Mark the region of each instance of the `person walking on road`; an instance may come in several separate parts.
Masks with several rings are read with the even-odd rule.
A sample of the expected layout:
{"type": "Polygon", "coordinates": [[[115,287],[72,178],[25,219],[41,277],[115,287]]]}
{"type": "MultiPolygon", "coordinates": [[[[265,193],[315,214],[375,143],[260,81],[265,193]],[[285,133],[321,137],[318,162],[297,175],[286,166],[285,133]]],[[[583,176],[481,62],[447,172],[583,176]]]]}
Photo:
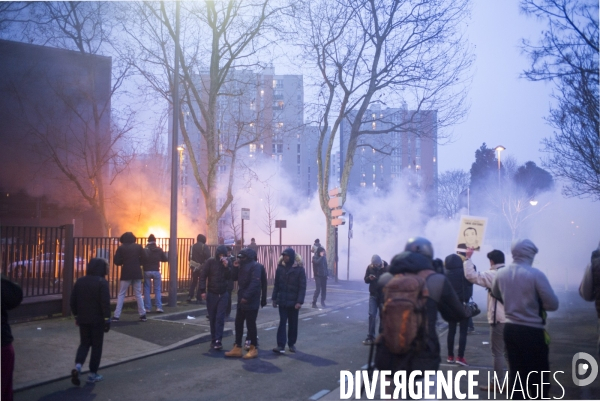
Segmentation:
{"type": "Polygon", "coordinates": [[[2,274],[1,279],[1,372],[1,393],[0,400],[13,401],[13,378],[15,357],[12,332],[8,320],[8,311],[13,309],[20,305],[23,299],[23,292],[21,287],[2,274]]]}
{"type": "MultiPolygon", "coordinates": [[[[600,327],[600,243],[597,249],[592,252],[590,263],[587,265],[579,290],[580,296],[587,301],[594,301],[598,319],[598,327],[600,327]]],[[[598,353],[600,356],[600,335],[597,343],[598,353]]]]}
{"type": "Polygon", "coordinates": [[[240,251],[237,257],[240,268],[234,266],[233,271],[233,279],[238,281],[238,302],[236,311],[235,326],[235,341],[234,348],[230,351],[224,354],[228,357],[242,357],[242,343],[244,324],[246,322],[247,331],[251,344],[249,350],[243,357],[245,359],[250,359],[258,357],[257,342],[257,331],[256,322],[261,300],[261,272],[262,266],[256,260],[256,254],[252,249],[246,248],[240,251]]]}
{"type": "Polygon", "coordinates": [[[379,255],[376,254],[371,257],[371,264],[367,267],[364,278],[365,283],[369,285],[369,310],[368,333],[367,337],[363,342],[364,345],[370,345],[374,343],[375,339],[375,331],[377,316],[379,313],[380,323],[380,333],[381,331],[381,314],[383,302],[383,294],[378,282],[380,275],[387,271],[387,262],[383,261],[379,255]]]}
{"type": "MultiPolygon", "coordinates": [[[[473,284],[465,278],[463,267],[463,260],[458,254],[449,254],[445,260],[445,274],[454,290],[458,296],[459,300],[463,303],[468,303],[473,294],[473,284]]],[[[458,322],[454,321],[449,322],[447,338],[448,355],[447,360],[448,363],[456,363],[465,366],[469,366],[464,357],[467,342],[468,326],[468,318],[458,322]],[[454,358],[454,341],[456,333],[457,323],[459,327],[459,333],[458,356],[454,358]]]]}
{"type": "Polygon", "coordinates": [[[114,321],[119,321],[123,306],[125,296],[129,286],[133,286],[136,301],[138,306],[139,320],[143,322],[147,321],[145,308],[142,297],[142,284],[143,276],[141,267],[144,249],[141,245],[137,244],[135,235],[131,232],[126,232],[120,238],[121,245],[118,248],[114,256],[114,264],[121,267],[120,287],[116,307],[113,318],[114,321]]]}
{"type": "Polygon", "coordinates": [[[228,284],[230,277],[230,261],[227,257],[227,246],[221,245],[217,247],[215,256],[208,259],[203,266],[200,278],[200,288],[201,298],[207,302],[207,312],[209,317],[211,336],[211,348],[218,350],[222,349],[222,341],[226,311],[228,302],[228,284]]]}
{"type": "Polygon", "coordinates": [[[283,251],[278,263],[275,276],[275,282],[272,296],[273,308],[279,308],[280,321],[277,333],[277,347],[272,351],[279,354],[285,353],[285,346],[287,341],[289,351],[294,354],[296,350],[295,344],[297,343],[299,310],[304,302],[306,290],[306,276],[301,257],[292,248],[288,248],[283,251]],[[286,334],[286,325],[288,326],[287,335],[286,334]]]}
{"type": "Polygon", "coordinates": [[[201,300],[199,281],[203,264],[210,256],[210,250],[206,244],[206,237],[202,234],[198,234],[196,243],[190,248],[189,263],[191,274],[191,279],[190,288],[187,301],[189,303],[193,302],[194,296],[196,296],[196,300],[199,305],[202,301],[201,300]],[[198,290],[196,294],[196,287],[198,287],[198,290]]]}
{"type": "Polygon", "coordinates": [[[317,301],[320,294],[321,298],[321,305],[324,309],[326,306],[325,302],[326,298],[326,291],[328,275],[328,270],[326,252],[323,247],[319,247],[314,254],[312,258],[312,262],[313,272],[316,288],[313,297],[312,308],[317,308],[317,301]]]}
{"type": "MultiPolygon", "coordinates": [[[[532,241],[526,239],[514,242],[512,248],[513,263],[497,272],[496,277],[492,285],[492,295],[504,304],[506,319],[504,331],[504,338],[509,364],[509,388],[513,388],[518,375],[521,382],[527,382],[526,391],[530,394],[537,394],[541,392],[542,398],[548,398],[549,382],[544,382],[542,371],[549,371],[549,337],[544,329],[546,321],[546,311],[556,311],[559,306],[559,301],[544,273],[531,266],[538,249],[532,241]]],[[[525,397],[522,392],[516,391],[510,397],[525,397]]]]}
{"type": "MultiPolygon", "coordinates": [[[[498,271],[504,267],[505,261],[504,253],[499,250],[494,250],[488,253],[487,257],[490,263],[490,269],[483,272],[478,272],[475,267],[472,261],[473,249],[468,249],[466,253],[466,258],[463,264],[465,278],[472,283],[484,287],[488,291],[487,304],[487,316],[490,327],[490,346],[493,359],[493,367],[496,375],[501,381],[504,376],[505,363],[507,356],[504,341],[504,329],[506,321],[503,304],[493,297],[491,293],[492,285],[498,271]]],[[[488,386],[480,386],[481,391],[487,391],[494,385],[489,382],[488,386]]]]}
{"type": "Polygon", "coordinates": [[[154,235],[150,234],[147,245],[144,250],[143,264],[144,278],[144,305],[146,313],[151,312],[152,307],[150,290],[152,283],[154,288],[156,312],[160,313],[164,313],[162,306],[162,279],[160,269],[160,262],[168,262],[168,257],[162,249],[156,245],[156,239],[154,235]]]}
{"type": "Polygon", "coordinates": [[[71,380],[74,385],[80,386],[79,375],[91,346],[91,354],[89,366],[90,371],[87,382],[94,383],[103,380],[103,376],[97,374],[101,359],[104,334],[110,330],[110,297],[108,281],[104,278],[108,271],[108,265],[106,259],[94,258],[87,264],[86,276],[79,278],[73,288],[70,300],[70,306],[80,333],[80,344],[76,353],[75,366],[71,373],[71,380]]]}

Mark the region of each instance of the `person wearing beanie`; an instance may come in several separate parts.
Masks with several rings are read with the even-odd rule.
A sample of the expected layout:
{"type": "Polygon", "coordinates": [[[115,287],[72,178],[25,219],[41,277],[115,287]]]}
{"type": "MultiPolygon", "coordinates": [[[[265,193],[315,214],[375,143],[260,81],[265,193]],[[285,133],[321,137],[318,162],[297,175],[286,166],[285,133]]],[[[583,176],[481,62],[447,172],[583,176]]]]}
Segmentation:
{"type": "Polygon", "coordinates": [[[226,246],[221,245],[216,248],[215,257],[209,258],[205,263],[200,276],[200,291],[202,300],[206,300],[207,304],[207,313],[209,317],[211,336],[211,348],[217,350],[222,350],[222,341],[226,311],[229,299],[228,292],[228,284],[231,274],[230,275],[231,264],[227,256],[228,251],[226,246]]]}
{"type": "Polygon", "coordinates": [[[292,248],[288,248],[283,251],[278,263],[275,275],[275,281],[272,296],[273,308],[279,308],[279,314],[280,320],[277,335],[277,346],[272,351],[278,354],[285,354],[285,346],[287,341],[289,351],[294,354],[296,350],[295,344],[297,343],[299,310],[304,302],[306,290],[306,275],[301,257],[292,248]],[[287,335],[286,334],[286,325],[288,326],[287,335]]]}
{"type": "Polygon", "coordinates": [[[381,322],[381,315],[383,300],[383,294],[381,288],[379,288],[378,283],[379,277],[386,271],[388,266],[387,262],[383,261],[379,255],[376,254],[371,257],[371,262],[367,267],[364,278],[365,283],[369,285],[369,319],[368,334],[366,338],[363,342],[364,345],[371,345],[375,340],[375,328],[378,313],[380,317],[380,322],[379,333],[382,329],[381,322]]]}
{"type": "Polygon", "coordinates": [[[108,271],[108,262],[104,259],[93,257],[87,265],[86,276],[79,278],[76,282],[71,293],[70,306],[80,333],[80,344],[76,353],[75,366],[71,373],[71,382],[79,387],[81,370],[90,348],[91,352],[89,367],[90,373],[87,380],[88,383],[94,383],[103,380],[102,376],[97,373],[101,359],[104,333],[110,331],[110,297],[108,281],[104,278],[108,271]]]}
{"type": "Polygon", "coordinates": [[[155,298],[156,312],[163,313],[162,304],[162,278],[160,270],[160,262],[168,262],[168,258],[162,248],[156,245],[156,237],[151,233],[148,238],[148,242],[144,250],[143,264],[144,278],[144,306],[146,312],[151,312],[151,296],[150,292],[151,286],[153,283],[155,298]]]}
{"type": "Polygon", "coordinates": [[[312,308],[317,308],[317,301],[320,294],[321,298],[321,306],[325,309],[326,292],[328,273],[327,261],[326,252],[323,247],[319,247],[314,254],[312,258],[313,272],[316,288],[315,292],[313,296],[312,308]]]}
{"type": "Polygon", "coordinates": [[[513,387],[518,373],[520,382],[527,378],[527,394],[537,394],[541,391],[541,398],[549,398],[549,382],[543,382],[542,371],[549,371],[549,337],[545,330],[546,318],[546,311],[556,311],[559,306],[559,301],[552,288],[546,276],[542,271],[532,267],[533,261],[538,249],[532,241],[528,239],[514,241],[511,250],[514,261],[508,266],[498,271],[492,286],[492,295],[504,304],[506,320],[504,331],[504,338],[509,366],[509,388],[513,387]]]}
{"type": "Polygon", "coordinates": [[[137,244],[135,235],[131,232],[126,232],[120,238],[121,244],[116,251],[113,259],[114,265],[121,266],[120,285],[116,308],[113,317],[113,321],[119,321],[123,306],[125,296],[129,286],[133,286],[136,301],[138,307],[139,319],[142,323],[147,321],[146,313],[142,297],[142,284],[143,278],[142,267],[144,249],[141,245],[137,244]]]}
{"type": "Polygon", "coordinates": [[[314,253],[316,252],[319,247],[323,247],[322,246],[319,239],[315,239],[314,243],[311,248],[311,252],[314,253]]]}

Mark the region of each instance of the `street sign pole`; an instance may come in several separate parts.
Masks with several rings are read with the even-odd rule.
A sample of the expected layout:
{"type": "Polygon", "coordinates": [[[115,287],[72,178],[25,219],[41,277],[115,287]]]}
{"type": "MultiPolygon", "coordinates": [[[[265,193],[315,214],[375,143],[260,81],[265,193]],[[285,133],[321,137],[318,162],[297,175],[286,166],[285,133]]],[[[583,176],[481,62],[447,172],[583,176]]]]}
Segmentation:
{"type": "Polygon", "coordinates": [[[244,245],[244,219],[242,219],[241,226],[241,244],[243,248],[244,245]]]}
{"type": "Polygon", "coordinates": [[[349,281],[349,276],[350,256],[350,241],[352,237],[353,233],[352,231],[353,221],[353,217],[351,213],[349,213],[348,237],[348,247],[347,266],[347,281],[349,281]]]}
{"type": "Polygon", "coordinates": [[[338,226],[336,226],[335,229],[335,265],[334,263],[335,269],[335,281],[337,284],[338,280],[338,270],[339,265],[338,260],[339,260],[338,255],[338,226]]]}

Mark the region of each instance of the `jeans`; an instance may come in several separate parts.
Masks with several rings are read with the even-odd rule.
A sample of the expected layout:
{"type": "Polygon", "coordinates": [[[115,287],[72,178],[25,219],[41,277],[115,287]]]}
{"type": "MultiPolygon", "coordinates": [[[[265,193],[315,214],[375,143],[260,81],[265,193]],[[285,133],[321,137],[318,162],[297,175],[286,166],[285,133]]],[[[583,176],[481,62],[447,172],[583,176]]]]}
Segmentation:
{"type": "Polygon", "coordinates": [[[151,286],[151,281],[153,281],[154,292],[155,296],[155,303],[157,310],[162,310],[162,280],[160,271],[144,271],[144,305],[146,310],[150,311],[152,306],[151,303],[151,296],[150,292],[151,286]]]}
{"type": "Polygon", "coordinates": [[[505,323],[496,323],[496,325],[490,325],[490,345],[493,358],[493,365],[494,371],[498,377],[504,377],[505,361],[507,364],[507,356],[506,349],[504,341],[504,331],[505,323]]]}
{"type": "MultiPolygon", "coordinates": [[[[539,387],[542,387],[543,397],[547,399],[550,388],[549,381],[545,381],[543,387],[540,385],[542,378],[539,372],[544,371],[549,371],[549,348],[545,341],[544,330],[517,324],[506,323],[504,329],[504,338],[509,364],[509,388],[512,388],[518,371],[523,386],[526,391],[525,397],[536,398],[541,398],[539,392],[539,387]],[[534,372],[529,376],[528,385],[526,388],[526,380],[529,373],[534,372]]],[[[514,399],[521,399],[523,392],[516,391],[512,393],[514,399]]]]}
{"type": "Polygon", "coordinates": [[[383,331],[382,330],[381,315],[381,305],[378,297],[371,295],[369,298],[369,329],[368,336],[373,339],[375,339],[375,329],[378,312],[379,313],[380,323],[379,328],[379,332],[383,331]]]}
{"type": "Polygon", "coordinates": [[[316,303],[319,296],[320,294],[321,296],[321,304],[325,303],[326,297],[327,276],[315,276],[314,279],[315,279],[316,289],[313,298],[313,303],[316,303]]]}
{"type": "Polygon", "coordinates": [[[225,315],[228,299],[228,292],[221,294],[206,292],[207,312],[209,317],[211,336],[212,342],[221,341],[223,336],[225,315]]]}
{"type": "Polygon", "coordinates": [[[104,323],[97,324],[79,324],[80,338],[80,343],[76,355],[75,363],[83,365],[91,346],[92,349],[89,366],[90,372],[97,373],[100,363],[102,353],[104,330],[104,323]]]}
{"type": "Polygon", "coordinates": [[[296,309],[294,306],[290,307],[285,307],[279,306],[279,311],[280,321],[277,333],[277,343],[280,348],[284,348],[286,343],[290,346],[294,346],[297,340],[298,332],[298,327],[299,309],[296,309]],[[287,335],[287,342],[286,339],[286,322],[288,326],[287,335]]]}
{"type": "Polygon", "coordinates": [[[232,307],[232,298],[231,291],[228,290],[227,293],[228,301],[225,313],[225,315],[228,319],[229,318],[231,313],[232,307]]]}
{"type": "Polygon", "coordinates": [[[447,340],[448,352],[448,356],[454,356],[454,342],[456,331],[457,323],[460,327],[459,332],[458,357],[464,357],[465,348],[466,348],[468,325],[468,319],[464,319],[459,322],[453,322],[455,321],[448,322],[448,331],[447,340]]]}
{"type": "Polygon", "coordinates": [[[236,310],[235,326],[236,340],[235,344],[241,347],[242,345],[242,339],[243,335],[244,321],[246,321],[247,330],[248,332],[247,336],[250,341],[252,345],[257,346],[257,329],[256,322],[258,310],[245,310],[241,308],[239,304],[236,310]]]}
{"type": "Polygon", "coordinates": [[[201,300],[200,288],[199,281],[201,273],[201,269],[196,269],[198,270],[192,270],[192,281],[191,281],[189,293],[188,298],[190,299],[194,298],[194,295],[196,291],[196,286],[198,287],[196,296],[197,300],[201,300]]]}
{"type": "Polygon", "coordinates": [[[132,285],[134,290],[135,297],[137,302],[139,316],[143,316],[146,314],[142,298],[142,281],[140,278],[135,280],[120,280],[120,288],[117,301],[117,305],[114,313],[114,317],[119,318],[121,314],[126,293],[130,285],[132,285]]]}

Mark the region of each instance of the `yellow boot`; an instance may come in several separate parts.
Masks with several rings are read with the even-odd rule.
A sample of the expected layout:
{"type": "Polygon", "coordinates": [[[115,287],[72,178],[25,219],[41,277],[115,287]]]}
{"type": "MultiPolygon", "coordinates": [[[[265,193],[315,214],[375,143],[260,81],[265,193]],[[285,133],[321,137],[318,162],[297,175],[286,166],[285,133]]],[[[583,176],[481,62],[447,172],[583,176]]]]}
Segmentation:
{"type": "Polygon", "coordinates": [[[258,355],[258,350],[254,345],[250,345],[250,349],[249,350],[243,357],[243,359],[249,359],[256,358],[258,355]]]}
{"type": "Polygon", "coordinates": [[[223,354],[227,357],[242,357],[242,348],[240,347],[236,344],[232,350],[223,354]]]}

